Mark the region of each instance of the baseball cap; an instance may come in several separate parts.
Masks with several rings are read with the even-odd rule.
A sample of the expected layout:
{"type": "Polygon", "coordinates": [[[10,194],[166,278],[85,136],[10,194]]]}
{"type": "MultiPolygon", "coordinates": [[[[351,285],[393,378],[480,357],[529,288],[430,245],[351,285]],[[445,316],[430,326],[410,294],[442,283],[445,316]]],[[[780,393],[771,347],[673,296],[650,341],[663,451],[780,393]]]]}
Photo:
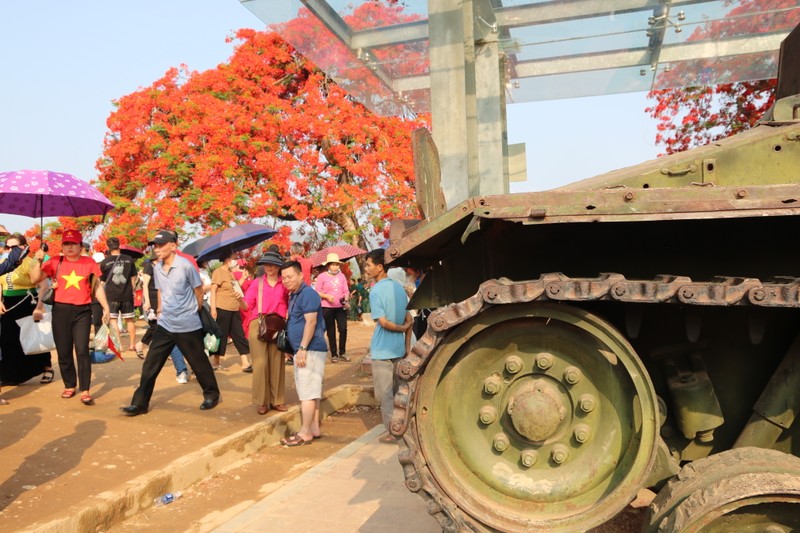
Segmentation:
{"type": "Polygon", "coordinates": [[[153,238],[148,244],[162,244],[172,242],[177,243],[177,235],[174,231],[168,230],[160,230],[153,238]]]}
{"type": "Polygon", "coordinates": [[[67,229],[62,234],[62,243],[67,243],[82,244],[82,236],[80,232],[76,230],[72,229],[67,229]]]}

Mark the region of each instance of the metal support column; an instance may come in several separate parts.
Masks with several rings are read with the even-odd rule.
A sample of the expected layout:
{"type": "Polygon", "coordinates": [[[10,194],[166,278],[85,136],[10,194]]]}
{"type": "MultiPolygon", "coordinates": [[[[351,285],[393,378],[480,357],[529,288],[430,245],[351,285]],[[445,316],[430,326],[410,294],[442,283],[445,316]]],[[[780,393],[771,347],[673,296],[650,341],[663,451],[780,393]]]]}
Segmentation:
{"type": "Polygon", "coordinates": [[[439,152],[443,189],[447,205],[451,207],[472,196],[506,192],[508,171],[505,114],[503,59],[493,13],[488,0],[429,0],[431,104],[433,137],[439,152]]]}

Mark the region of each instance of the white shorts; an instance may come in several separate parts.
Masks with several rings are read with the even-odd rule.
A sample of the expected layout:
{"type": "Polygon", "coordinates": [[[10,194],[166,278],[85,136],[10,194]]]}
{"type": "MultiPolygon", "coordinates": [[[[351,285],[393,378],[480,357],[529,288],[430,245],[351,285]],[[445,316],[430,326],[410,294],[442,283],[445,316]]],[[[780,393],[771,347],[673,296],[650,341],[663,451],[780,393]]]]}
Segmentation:
{"type": "Polygon", "coordinates": [[[322,383],[327,352],[317,351],[307,351],[306,366],[301,368],[296,363],[293,367],[296,390],[300,401],[320,399],[322,395],[322,383]]]}

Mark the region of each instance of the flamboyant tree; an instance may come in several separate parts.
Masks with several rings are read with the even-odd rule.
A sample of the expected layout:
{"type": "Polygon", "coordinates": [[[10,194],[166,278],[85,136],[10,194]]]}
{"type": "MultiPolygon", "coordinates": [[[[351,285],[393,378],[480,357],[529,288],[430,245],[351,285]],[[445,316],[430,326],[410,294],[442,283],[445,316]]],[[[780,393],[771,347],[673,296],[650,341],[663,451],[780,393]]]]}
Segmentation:
{"type": "MultiPolygon", "coordinates": [[[[774,102],[775,79],[761,79],[764,72],[776,72],[776,54],[763,53],[708,60],[689,60],[659,75],[655,85],[669,88],[653,90],[647,96],[656,102],[645,111],[658,121],[655,143],[664,145],[667,154],[675,153],[729,136],[753,126],[774,102]],[[735,78],[756,80],[732,83],[723,82],[735,78]],[[696,85],[707,80],[709,85],[696,85]]],[[[796,0],[726,0],[723,5],[729,9],[725,16],[698,26],[687,41],[718,40],[745,35],[787,30],[800,23],[800,8],[796,0]]]]}
{"type": "MultiPolygon", "coordinates": [[[[374,116],[275,33],[241,30],[234,37],[239,41],[229,61],[205,72],[189,72],[185,67],[173,68],[150,86],[120,98],[109,120],[103,156],[98,162],[100,190],[118,206],[107,218],[105,237],[115,234],[140,247],[157,228],[199,228],[199,233],[208,233],[232,223],[255,221],[280,225],[281,221],[301,221],[311,240],[342,239],[365,247],[365,233],[384,231],[386,221],[415,215],[410,131],[424,124],[416,119],[374,116]]],[[[290,228],[282,227],[284,240],[290,228]]]]}

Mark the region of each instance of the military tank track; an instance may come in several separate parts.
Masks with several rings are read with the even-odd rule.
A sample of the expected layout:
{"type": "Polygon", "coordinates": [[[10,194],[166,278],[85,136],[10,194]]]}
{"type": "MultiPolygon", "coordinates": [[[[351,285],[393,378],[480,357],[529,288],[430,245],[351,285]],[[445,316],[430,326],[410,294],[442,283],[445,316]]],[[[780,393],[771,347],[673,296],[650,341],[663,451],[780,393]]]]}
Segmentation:
{"type": "MultiPolygon", "coordinates": [[[[765,281],[751,278],[720,277],[700,282],[687,277],[663,275],[650,280],[630,280],[621,274],[607,273],[594,278],[573,278],[553,272],[531,281],[491,280],[484,282],[474,296],[434,311],[429,317],[427,330],[396,368],[400,381],[390,431],[401,438],[399,459],[403,468],[407,489],[423,496],[429,513],[438,520],[444,531],[485,531],[534,528],[539,530],[580,531],[603,523],[623,508],[642,485],[654,461],[658,429],[657,402],[646,370],[626,340],[603,320],[572,306],[553,305],[559,303],[602,301],[709,306],[800,307],[800,278],[782,278],[765,281]],[[463,357],[465,351],[486,349],[492,341],[480,336],[483,329],[499,323],[504,342],[515,343],[520,337],[512,333],[514,322],[531,318],[530,309],[542,323],[564,328],[564,337],[588,337],[562,352],[541,353],[523,361],[516,355],[502,355],[494,370],[463,357]],[[448,389],[432,381],[456,380],[465,389],[477,371],[483,389],[479,391],[458,390],[464,395],[463,408],[474,421],[447,434],[445,416],[456,416],[456,412],[437,416],[432,407],[454,409],[439,399],[448,389]],[[608,397],[635,404],[621,419],[636,419],[634,431],[621,440],[619,454],[606,463],[600,458],[607,450],[594,450],[586,443],[609,442],[626,428],[608,413],[622,406],[603,406],[600,399],[608,397]],[[611,380],[619,390],[594,390],[598,375],[608,370],[594,368],[590,357],[580,354],[584,343],[598,342],[589,350],[621,363],[621,373],[611,380]],[[529,483],[540,476],[551,485],[555,500],[545,502],[532,498],[528,513],[504,520],[520,502],[537,490],[513,485],[529,483]],[[492,472],[478,472],[473,480],[469,469],[481,470],[484,460],[505,457],[512,451],[511,472],[497,461],[492,472]],[[563,511],[538,520],[535,508],[542,503],[559,503],[563,511]],[[600,492],[592,484],[608,477],[619,490],[600,492]],[[554,410],[567,414],[551,421],[540,414],[554,410]],[[432,362],[433,353],[443,353],[454,361],[432,362]],[[576,518],[569,509],[583,506],[585,519],[576,518]],[[436,374],[421,386],[423,371],[436,374]],[[484,490],[490,494],[486,499],[474,495],[484,490]],[[493,479],[495,475],[506,476],[502,482],[493,479]],[[558,474],[565,478],[563,486],[558,482],[558,474]],[[484,442],[484,449],[472,450],[484,442]],[[481,460],[469,458],[474,452],[481,460]]],[[[528,333],[536,323],[525,324],[528,333]]],[[[545,347],[549,341],[536,340],[545,347]]]]}

